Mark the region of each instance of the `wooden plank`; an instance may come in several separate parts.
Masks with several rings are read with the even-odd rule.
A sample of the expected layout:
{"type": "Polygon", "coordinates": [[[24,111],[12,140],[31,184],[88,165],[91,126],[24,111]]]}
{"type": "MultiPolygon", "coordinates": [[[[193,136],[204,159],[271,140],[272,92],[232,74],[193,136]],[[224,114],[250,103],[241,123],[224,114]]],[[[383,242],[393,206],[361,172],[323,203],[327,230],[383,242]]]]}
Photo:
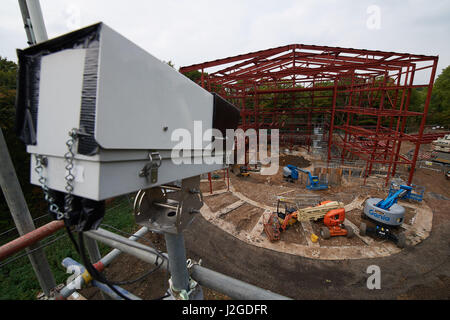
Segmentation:
{"type": "Polygon", "coordinates": [[[221,190],[213,191],[213,193],[212,194],[208,192],[207,194],[203,194],[203,198],[208,197],[214,196],[229,192],[227,189],[223,189],[221,190]]]}
{"type": "Polygon", "coordinates": [[[216,217],[221,218],[223,217],[230,212],[238,208],[244,204],[245,204],[245,201],[241,200],[235,202],[228,206],[220,210],[216,213],[216,217]]]}

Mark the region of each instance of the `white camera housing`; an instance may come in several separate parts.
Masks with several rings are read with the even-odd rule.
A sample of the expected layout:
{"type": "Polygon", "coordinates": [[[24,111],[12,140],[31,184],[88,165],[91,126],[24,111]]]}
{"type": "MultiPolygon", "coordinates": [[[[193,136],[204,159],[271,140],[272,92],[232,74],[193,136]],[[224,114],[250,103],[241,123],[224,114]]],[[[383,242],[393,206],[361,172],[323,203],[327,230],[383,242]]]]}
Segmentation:
{"type": "MultiPolygon", "coordinates": [[[[170,140],[172,131],[179,128],[187,129],[194,136],[194,121],[202,121],[203,129],[214,128],[223,131],[228,128],[236,129],[239,119],[239,111],[219,96],[211,94],[186,77],[102,23],[98,23],[19,51],[19,79],[17,103],[17,133],[27,145],[27,150],[31,155],[31,183],[40,185],[36,167],[35,155],[46,157],[47,163],[43,171],[50,189],[65,192],[67,170],[64,156],[68,150],[69,131],[76,129],[79,134],[74,147],[74,195],[95,200],[100,200],[168,183],[223,168],[225,164],[190,164],[174,165],[171,156],[171,150],[178,142],[170,140]]],[[[202,149],[192,151],[192,157],[202,157],[202,149]]],[[[201,149],[208,145],[206,140],[201,149]]]]}

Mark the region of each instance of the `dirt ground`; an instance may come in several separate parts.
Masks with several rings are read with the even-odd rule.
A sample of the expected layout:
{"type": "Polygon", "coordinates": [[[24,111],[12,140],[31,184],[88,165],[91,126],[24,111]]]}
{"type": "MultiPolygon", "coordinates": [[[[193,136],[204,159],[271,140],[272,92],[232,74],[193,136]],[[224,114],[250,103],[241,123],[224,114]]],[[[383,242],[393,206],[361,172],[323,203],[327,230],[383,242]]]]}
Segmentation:
{"type": "Polygon", "coordinates": [[[309,166],[310,166],[311,162],[307,160],[303,157],[302,156],[288,155],[282,155],[280,158],[280,166],[285,166],[289,164],[296,166],[300,168],[305,168],[309,166]]]}
{"type": "Polygon", "coordinates": [[[290,226],[287,230],[282,233],[280,237],[280,241],[287,243],[295,243],[303,245],[306,245],[307,243],[304,233],[304,231],[297,223],[296,225],[290,226]]]}
{"type": "Polygon", "coordinates": [[[240,241],[199,217],[185,233],[188,250],[192,256],[203,257],[204,265],[215,270],[295,299],[450,299],[450,293],[450,223],[448,213],[448,200],[438,200],[430,205],[435,213],[432,234],[427,240],[417,246],[405,249],[398,254],[383,258],[340,261],[320,261],[281,253],[252,246],[240,241]],[[367,267],[374,264],[380,267],[382,275],[381,290],[367,290],[366,282],[369,275],[366,273],[367,267]]]}
{"type": "Polygon", "coordinates": [[[281,165],[277,174],[270,176],[264,176],[256,173],[252,174],[248,177],[241,177],[230,173],[231,183],[237,192],[239,192],[251,199],[269,206],[276,206],[277,196],[281,196],[295,198],[300,198],[304,199],[305,207],[312,205],[324,200],[339,201],[346,203],[351,202],[358,194],[369,193],[374,196],[384,196],[384,194],[376,190],[361,187],[360,182],[353,184],[349,184],[338,186],[330,186],[329,190],[313,191],[307,190],[305,186],[307,180],[306,175],[299,176],[299,180],[293,183],[284,180],[282,172],[281,165]]]}
{"type": "Polygon", "coordinates": [[[247,231],[251,231],[256,224],[262,214],[265,210],[249,205],[250,204],[245,204],[237,209],[230,212],[225,215],[224,220],[233,223],[238,231],[244,230],[247,231]]]}
{"type": "Polygon", "coordinates": [[[417,169],[414,176],[412,183],[425,187],[425,197],[428,199],[433,200],[440,195],[450,199],[450,181],[446,180],[444,173],[439,173],[431,170],[425,169],[417,169]]]}
{"type": "MultiPolygon", "coordinates": [[[[205,267],[295,299],[450,299],[450,199],[450,184],[441,173],[424,169],[417,169],[413,183],[426,187],[425,200],[433,211],[433,227],[430,237],[416,246],[409,246],[397,254],[382,258],[334,261],[316,260],[277,252],[253,246],[239,240],[207,221],[200,214],[184,233],[188,257],[197,260],[201,258],[205,267]],[[378,265],[381,270],[381,290],[367,290],[366,282],[369,275],[366,271],[369,265],[378,265]]],[[[315,194],[305,189],[303,185],[297,185],[283,181],[280,173],[274,177],[265,177],[254,174],[247,178],[230,175],[233,187],[248,198],[271,206],[275,205],[277,195],[283,193],[287,196],[301,195],[316,200],[339,200],[349,204],[358,194],[364,193],[384,198],[386,190],[356,186],[343,186],[315,194]]],[[[167,288],[167,272],[158,271],[143,282],[123,286],[143,299],[154,299],[162,296],[167,288]]],[[[130,256],[123,254],[108,268],[107,276],[116,280],[134,279],[150,267],[146,264],[130,256]]],[[[261,213],[261,209],[246,204],[224,215],[223,219],[236,225],[242,230],[251,231],[261,213]]],[[[228,194],[205,197],[205,203],[214,210],[218,210],[238,200],[235,196],[228,194]]],[[[282,234],[281,241],[294,242],[305,244],[303,229],[294,226],[282,234]]],[[[359,238],[336,237],[329,240],[320,240],[322,245],[336,246],[361,245],[359,238]]],[[[160,250],[165,250],[163,236],[156,234],[150,234],[146,237],[160,250]]],[[[347,213],[347,218],[357,226],[361,220],[361,210],[353,210],[347,213]]],[[[204,288],[205,299],[228,299],[225,295],[204,288]]],[[[81,292],[89,299],[100,298],[96,288],[88,288],[81,292]]],[[[214,190],[223,190],[226,186],[222,179],[214,182],[214,190]]],[[[409,223],[414,216],[414,210],[407,208],[405,223],[409,223]]],[[[318,232],[322,224],[318,222],[312,224],[314,232],[318,232]]],[[[204,192],[209,190],[209,183],[201,183],[204,192]]]]}
{"type": "Polygon", "coordinates": [[[208,197],[204,197],[204,201],[213,211],[217,211],[228,206],[229,205],[239,200],[240,199],[236,197],[231,194],[227,193],[223,194],[217,195],[215,195],[208,197]]]}

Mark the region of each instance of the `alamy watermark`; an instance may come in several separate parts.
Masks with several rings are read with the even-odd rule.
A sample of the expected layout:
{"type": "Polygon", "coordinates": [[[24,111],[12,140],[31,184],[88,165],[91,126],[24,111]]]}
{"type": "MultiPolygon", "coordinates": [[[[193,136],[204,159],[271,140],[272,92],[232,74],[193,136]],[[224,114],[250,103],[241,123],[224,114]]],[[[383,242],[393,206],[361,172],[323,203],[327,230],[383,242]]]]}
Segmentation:
{"type": "Polygon", "coordinates": [[[381,8],[377,5],[371,5],[367,8],[366,13],[369,15],[366,21],[366,25],[368,29],[373,30],[377,30],[381,29],[381,8]]]}
{"type": "Polygon", "coordinates": [[[65,18],[66,26],[69,30],[78,29],[81,27],[81,11],[79,6],[75,4],[72,3],[65,7],[64,14],[65,18]]]}
{"type": "Polygon", "coordinates": [[[81,267],[77,265],[69,265],[66,270],[66,273],[72,274],[68,278],[66,282],[67,288],[73,290],[80,290],[82,286],[82,277],[80,277],[83,271],[81,267]]]}
{"type": "Polygon", "coordinates": [[[379,266],[375,265],[371,265],[367,267],[366,272],[368,274],[370,274],[366,282],[366,285],[369,290],[380,289],[381,289],[381,270],[379,266]]]}
{"type": "Polygon", "coordinates": [[[252,129],[243,130],[241,129],[226,129],[225,138],[220,130],[208,128],[204,131],[202,121],[194,121],[193,135],[189,130],[183,128],[175,129],[171,135],[171,141],[177,143],[172,149],[171,156],[173,163],[178,165],[183,164],[249,164],[251,165],[259,163],[263,165],[269,165],[261,171],[261,175],[273,175],[278,172],[279,164],[279,129],[273,129],[269,130],[263,129],[258,130],[252,129]],[[269,139],[270,137],[270,156],[268,152],[269,139]],[[246,161],[246,154],[248,151],[248,161],[246,161]]]}

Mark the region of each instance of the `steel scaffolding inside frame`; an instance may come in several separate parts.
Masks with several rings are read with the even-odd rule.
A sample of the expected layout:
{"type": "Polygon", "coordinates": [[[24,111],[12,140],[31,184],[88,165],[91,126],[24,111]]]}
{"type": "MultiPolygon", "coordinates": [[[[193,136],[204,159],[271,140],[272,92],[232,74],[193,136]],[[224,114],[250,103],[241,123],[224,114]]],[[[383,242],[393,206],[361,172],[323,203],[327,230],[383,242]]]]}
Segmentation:
{"type": "Polygon", "coordinates": [[[366,174],[371,175],[374,164],[382,164],[387,167],[386,183],[396,172],[399,165],[410,166],[408,185],[412,182],[420,145],[435,140],[435,135],[423,133],[439,57],[421,55],[335,47],[294,44],[197,64],[180,68],[180,72],[191,76],[197,72],[197,82],[207,90],[218,93],[241,109],[241,129],[280,129],[280,143],[287,145],[306,145],[309,151],[314,127],[325,128],[328,150],[328,160],[352,157],[366,160],[366,174]],[[409,110],[412,88],[427,90],[426,102],[419,110],[409,110]],[[416,145],[413,155],[410,159],[400,153],[401,143],[408,140],[416,145]],[[413,117],[419,125],[419,131],[411,135],[404,131],[413,117]]]}

